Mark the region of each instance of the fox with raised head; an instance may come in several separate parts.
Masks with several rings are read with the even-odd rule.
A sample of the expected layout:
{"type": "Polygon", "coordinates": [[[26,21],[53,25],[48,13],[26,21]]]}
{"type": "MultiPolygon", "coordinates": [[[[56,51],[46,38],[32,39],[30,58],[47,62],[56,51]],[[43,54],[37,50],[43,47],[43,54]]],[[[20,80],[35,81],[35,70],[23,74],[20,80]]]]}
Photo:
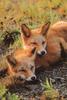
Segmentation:
{"type": "Polygon", "coordinates": [[[46,55],[47,51],[46,50],[46,40],[44,36],[44,34],[46,34],[48,30],[50,23],[46,23],[45,25],[36,29],[31,30],[24,24],[21,25],[21,32],[22,30],[21,35],[22,42],[23,42],[25,47],[31,49],[29,48],[33,47],[33,51],[36,50],[36,54],[40,57],[44,55],[46,55]],[[44,27],[45,27],[45,28],[44,29],[44,27]]]}
{"type": "Polygon", "coordinates": [[[46,67],[50,65],[55,63],[55,62],[59,61],[61,57],[62,50],[62,48],[64,52],[67,53],[67,22],[61,21],[58,22],[52,25],[49,24],[51,23],[48,23],[39,28],[31,30],[24,24],[21,25],[21,32],[22,30],[21,36],[22,40],[24,40],[25,45],[30,48],[32,47],[34,48],[33,51],[36,50],[36,57],[35,61],[36,63],[36,67],[38,67],[42,66],[46,67]]]}

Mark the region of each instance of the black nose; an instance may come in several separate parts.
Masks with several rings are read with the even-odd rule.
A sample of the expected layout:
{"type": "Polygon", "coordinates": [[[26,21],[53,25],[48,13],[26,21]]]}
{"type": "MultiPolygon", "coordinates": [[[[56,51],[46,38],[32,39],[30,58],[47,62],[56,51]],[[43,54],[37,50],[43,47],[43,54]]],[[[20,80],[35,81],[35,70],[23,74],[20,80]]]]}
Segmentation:
{"type": "Polygon", "coordinates": [[[42,51],[41,54],[42,56],[45,55],[45,51],[42,51]]]}
{"type": "Polygon", "coordinates": [[[41,51],[41,53],[37,55],[40,57],[44,56],[45,55],[45,51],[41,51]]]}
{"type": "Polygon", "coordinates": [[[45,55],[47,53],[45,51],[41,51],[41,53],[37,53],[38,56],[41,57],[45,55]]]}
{"type": "Polygon", "coordinates": [[[30,80],[34,80],[33,81],[37,78],[34,76],[30,78],[32,79],[30,80]]]}

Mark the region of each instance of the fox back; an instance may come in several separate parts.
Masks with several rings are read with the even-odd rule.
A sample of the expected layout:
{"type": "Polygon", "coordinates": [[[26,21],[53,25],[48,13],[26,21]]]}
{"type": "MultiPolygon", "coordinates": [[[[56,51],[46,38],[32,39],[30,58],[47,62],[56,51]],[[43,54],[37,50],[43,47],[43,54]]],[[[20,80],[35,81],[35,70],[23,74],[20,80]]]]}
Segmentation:
{"type": "Polygon", "coordinates": [[[46,42],[47,50],[47,54],[41,58],[37,57],[36,60],[36,66],[42,66],[46,67],[55,63],[62,59],[62,54],[66,53],[65,54],[67,53],[67,22],[61,21],[58,22],[50,26],[50,28],[49,28],[47,33],[46,34],[46,42]]]}

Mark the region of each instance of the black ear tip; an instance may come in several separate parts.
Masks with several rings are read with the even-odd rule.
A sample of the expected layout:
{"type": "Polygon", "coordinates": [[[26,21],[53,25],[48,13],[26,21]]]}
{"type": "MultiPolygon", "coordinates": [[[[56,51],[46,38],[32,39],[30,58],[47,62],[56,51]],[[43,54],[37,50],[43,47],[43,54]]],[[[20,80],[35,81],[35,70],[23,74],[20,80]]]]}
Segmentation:
{"type": "Polygon", "coordinates": [[[50,25],[51,23],[49,20],[46,24],[46,25],[50,25]]]}
{"type": "Polygon", "coordinates": [[[7,61],[10,62],[11,62],[11,56],[9,55],[7,56],[6,57],[7,61]]]}
{"type": "Polygon", "coordinates": [[[50,21],[49,21],[45,23],[42,28],[49,28],[49,27],[51,23],[50,21]]]}
{"type": "Polygon", "coordinates": [[[11,55],[7,55],[9,56],[6,56],[7,60],[12,66],[16,66],[17,62],[15,58],[11,55]]]}
{"type": "Polygon", "coordinates": [[[21,23],[21,28],[24,27],[26,27],[26,24],[24,22],[22,25],[21,23]]]}
{"type": "Polygon", "coordinates": [[[26,29],[29,29],[27,25],[23,23],[22,25],[21,23],[21,28],[24,32],[26,29]]]}
{"type": "Polygon", "coordinates": [[[11,55],[7,55],[9,56],[6,56],[7,61],[10,62],[12,61],[11,55]]]}
{"type": "Polygon", "coordinates": [[[7,60],[11,59],[10,58],[10,55],[6,56],[7,60]]]}
{"type": "Polygon", "coordinates": [[[24,23],[22,23],[22,25],[27,25],[24,23]]]}
{"type": "Polygon", "coordinates": [[[31,33],[31,31],[27,25],[26,24],[22,24],[21,26],[21,30],[24,36],[26,37],[30,37],[31,33]]]}

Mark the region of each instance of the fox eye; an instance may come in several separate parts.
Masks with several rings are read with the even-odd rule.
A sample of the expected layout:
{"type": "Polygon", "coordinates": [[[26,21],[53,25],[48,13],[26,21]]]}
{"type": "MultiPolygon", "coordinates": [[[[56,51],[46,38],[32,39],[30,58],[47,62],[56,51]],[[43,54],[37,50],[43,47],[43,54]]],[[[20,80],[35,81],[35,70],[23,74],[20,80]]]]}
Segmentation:
{"type": "Polygon", "coordinates": [[[45,41],[43,41],[42,44],[45,44],[45,41]]]}
{"type": "Polygon", "coordinates": [[[36,45],[37,43],[36,42],[32,42],[32,44],[36,45]]]}
{"type": "Polygon", "coordinates": [[[27,70],[23,69],[20,71],[27,72],[25,71],[27,70]]]}
{"type": "Polygon", "coordinates": [[[32,52],[33,55],[34,53],[36,49],[37,48],[33,48],[31,52],[32,52]]]}
{"type": "Polygon", "coordinates": [[[27,70],[23,69],[18,70],[20,71],[27,72],[25,71],[27,70]]]}
{"type": "Polygon", "coordinates": [[[31,70],[33,70],[34,66],[31,66],[31,70]]]}

